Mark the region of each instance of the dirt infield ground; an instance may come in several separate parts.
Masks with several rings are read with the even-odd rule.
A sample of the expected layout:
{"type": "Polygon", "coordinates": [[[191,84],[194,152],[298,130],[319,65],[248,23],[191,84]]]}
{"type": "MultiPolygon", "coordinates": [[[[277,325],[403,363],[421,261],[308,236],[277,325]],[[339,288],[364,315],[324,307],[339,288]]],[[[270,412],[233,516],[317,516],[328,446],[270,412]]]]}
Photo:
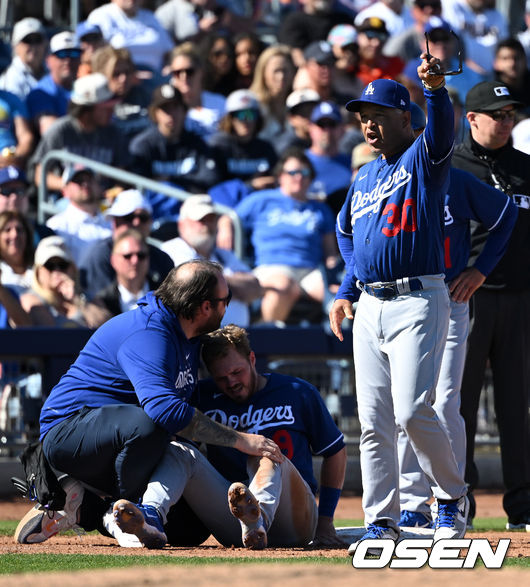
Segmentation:
{"type": "MultiPolygon", "coordinates": [[[[137,585],[192,585],[198,587],[217,585],[246,585],[250,583],[253,587],[270,586],[281,582],[283,587],[294,585],[316,585],[351,586],[360,573],[370,573],[370,583],[377,585],[395,585],[396,579],[408,587],[424,586],[426,580],[432,585],[457,585],[493,587],[525,584],[529,576],[526,571],[507,569],[496,571],[476,570],[471,577],[470,571],[434,571],[428,568],[417,571],[389,570],[357,570],[352,568],[345,549],[268,549],[259,553],[236,548],[223,548],[212,538],[198,548],[167,547],[155,553],[181,558],[202,557],[238,558],[243,557],[261,559],[265,557],[284,558],[298,564],[264,567],[223,565],[196,568],[180,567],[114,569],[97,571],[86,571],[73,574],[46,574],[47,584],[59,584],[63,587],[74,585],[92,586],[137,585]],[[325,558],[344,556],[345,566],[325,566],[325,558]],[[321,557],[323,566],[303,565],[303,558],[321,557]]],[[[137,555],[151,556],[155,552],[144,549],[120,549],[113,540],[99,535],[84,536],[57,536],[40,545],[15,545],[10,537],[0,537],[0,554],[15,554],[19,553],[137,555]]],[[[495,547],[500,538],[510,538],[511,542],[508,557],[530,557],[530,534],[521,532],[491,532],[486,536],[495,547]]],[[[477,516],[482,517],[503,517],[500,494],[477,494],[477,516]]],[[[342,497],[337,512],[337,518],[362,518],[360,497],[342,497]]],[[[28,509],[28,503],[23,500],[12,502],[0,502],[0,519],[20,519],[28,509]]],[[[35,586],[35,577],[20,576],[0,578],[0,586],[9,585],[20,587],[35,586]]]]}

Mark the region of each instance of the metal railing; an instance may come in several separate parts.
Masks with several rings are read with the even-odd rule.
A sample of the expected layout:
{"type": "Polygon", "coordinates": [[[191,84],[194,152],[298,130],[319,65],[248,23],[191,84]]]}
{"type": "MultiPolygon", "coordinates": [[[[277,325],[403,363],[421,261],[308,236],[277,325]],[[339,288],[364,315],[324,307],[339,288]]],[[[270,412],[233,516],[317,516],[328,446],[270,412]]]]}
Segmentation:
{"type": "MultiPolygon", "coordinates": [[[[59,211],[55,201],[50,201],[46,181],[47,172],[53,161],[62,161],[62,162],[82,165],[105,177],[111,178],[122,184],[128,184],[140,190],[145,189],[160,193],[172,198],[183,201],[192,194],[176,187],[170,186],[125,170],[119,169],[103,163],[63,150],[51,150],[40,160],[40,173],[38,191],[38,221],[43,224],[48,217],[59,211]]],[[[214,207],[221,213],[226,215],[231,219],[234,229],[234,253],[242,259],[244,248],[244,237],[240,219],[232,208],[225,205],[214,202],[214,207]]]]}

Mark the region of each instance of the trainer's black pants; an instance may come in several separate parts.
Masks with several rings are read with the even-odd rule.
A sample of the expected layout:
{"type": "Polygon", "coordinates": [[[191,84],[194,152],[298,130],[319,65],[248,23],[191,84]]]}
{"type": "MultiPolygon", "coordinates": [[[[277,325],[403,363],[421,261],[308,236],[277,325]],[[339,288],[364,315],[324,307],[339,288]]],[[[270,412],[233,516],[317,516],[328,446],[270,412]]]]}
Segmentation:
{"type": "Polygon", "coordinates": [[[517,517],[530,510],[530,441],[529,418],[530,376],[530,292],[510,292],[486,290],[481,288],[474,295],[470,304],[470,332],[461,392],[461,413],[465,421],[467,441],[466,470],[466,480],[473,489],[478,485],[478,472],[474,459],[475,439],[479,401],[487,362],[489,358],[493,377],[494,395],[494,405],[499,432],[503,477],[505,488],[503,506],[509,517],[517,517]]]}
{"type": "Polygon", "coordinates": [[[123,498],[136,501],[140,498],[145,490],[151,474],[164,452],[169,441],[169,433],[159,427],[150,419],[142,408],[132,405],[107,405],[99,408],[84,408],[78,413],[53,427],[46,435],[43,442],[44,453],[49,462],[55,469],[83,482],[115,499],[123,498]]]}

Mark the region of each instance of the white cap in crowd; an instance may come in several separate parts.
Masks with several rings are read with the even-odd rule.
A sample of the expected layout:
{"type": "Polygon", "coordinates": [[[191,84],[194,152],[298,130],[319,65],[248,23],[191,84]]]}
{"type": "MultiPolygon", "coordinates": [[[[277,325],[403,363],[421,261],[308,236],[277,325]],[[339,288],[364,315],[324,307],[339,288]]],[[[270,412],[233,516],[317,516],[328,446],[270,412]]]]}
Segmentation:
{"type": "Polygon", "coordinates": [[[36,249],[34,259],[35,265],[44,266],[51,258],[59,258],[73,264],[73,258],[63,237],[54,235],[41,239],[36,249]]]}
{"type": "Polygon", "coordinates": [[[106,102],[114,101],[114,96],[112,92],[109,88],[107,79],[105,75],[101,73],[92,73],[76,79],[74,83],[70,99],[75,104],[85,106],[100,104],[106,102]]]}
{"type": "Polygon", "coordinates": [[[106,212],[106,216],[121,217],[131,214],[136,210],[139,209],[145,210],[152,214],[152,207],[148,201],[139,190],[133,189],[129,189],[121,192],[116,196],[112,205],[106,212]]]}
{"type": "Polygon", "coordinates": [[[72,49],[77,50],[81,53],[81,49],[76,36],[74,33],[68,31],[64,31],[53,36],[50,41],[50,53],[56,53],[62,50],[72,49]]]}
{"type": "Polygon", "coordinates": [[[197,221],[200,220],[206,216],[212,214],[218,215],[211,198],[208,194],[203,194],[199,195],[192,195],[187,198],[182,205],[179,211],[179,219],[189,219],[197,221]]]}
{"type": "Polygon", "coordinates": [[[315,105],[321,101],[321,97],[316,90],[308,88],[296,90],[289,94],[286,100],[286,108],[290,111],[294,108],[302,104],[309,103],[314,103],[315,105]]]}
{"type": "Polygon", "coordinates": [[[237,90],[228,95],[225,106],[226,113],[230,113],[248,109],[259,110],[259,103],[254,93],[249,90],[241,89],[242,90],[237,90]]]}
{"type": "Polygon", "coordinates": [[[38,19],[31,17],[26,17],[15,23],[12,33],[12,45],[14,46],[21,42],[26,37],[32,34],[39,34],[46,38],[46,31],[42,23],[38,19]]]}

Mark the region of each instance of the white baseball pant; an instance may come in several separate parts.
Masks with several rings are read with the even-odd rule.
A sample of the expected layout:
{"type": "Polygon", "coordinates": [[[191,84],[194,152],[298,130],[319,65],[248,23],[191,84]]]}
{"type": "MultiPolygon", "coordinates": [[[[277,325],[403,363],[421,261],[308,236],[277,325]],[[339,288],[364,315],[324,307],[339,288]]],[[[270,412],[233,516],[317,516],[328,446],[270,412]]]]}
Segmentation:
{"type": "Polygon", "coordinates": [[[432,406],[449,324],[449,294],[442,275],[419,276],[424,289],[398,296],[389,300],[382,300],[363,292],[359,301],[353,325],[353,350],[355,366],[358,408],[361,427],[360,454],[363,489],[363,506],[366,524],[384,521],[396,528],[400,513],[398,460],[397,455],[397,425],[405,431],[422,469],[430,479],[435,497],[439,499],[457,499],[466,493],[466,487],[452,452],[449,439],[432,406]]]}
{"type": "MultiPolygon", "coordinates": [[[[465,424],[460,412],[460,391],[466,355],[466,343],[469,330],[469,303],[457,303],[451,299],[450,304],[451,310],[447,340],[445,345],[439,379],[436,388],[436,398],[433,406],[442,426],[448,435],[455,458],[461,475],[464,476],[466,461],[466,439],[465,424]]],[[[433,496],[429,480],[421,468],[405,433],[399,429],[398,440],[398,455],[400,471],[400,498],[401,510],[431,514],[427,501],[433,496]]]]}
{"type": "MultiPolygon", "coordinates": [[[[242,546],[241,523],[231,514],[228,504],[228,489],[231,483],[222,476],[196,447],[183,442],[171,442],[152,475],[142,502],[154,506],[162,515],[164,523],[170,508],[183,496],[192,510],[219,542],[226,546],[242,546]]],[[[318,519],[317,504],[311,490],[289,459],[285,458],[281,464],[270,466],[271,461],[257,457],[247,457],[247,470],[250,481],[249,487],[259,503],[266,526],[269,546],[305,546],[313,539],[318,519]]]]}

